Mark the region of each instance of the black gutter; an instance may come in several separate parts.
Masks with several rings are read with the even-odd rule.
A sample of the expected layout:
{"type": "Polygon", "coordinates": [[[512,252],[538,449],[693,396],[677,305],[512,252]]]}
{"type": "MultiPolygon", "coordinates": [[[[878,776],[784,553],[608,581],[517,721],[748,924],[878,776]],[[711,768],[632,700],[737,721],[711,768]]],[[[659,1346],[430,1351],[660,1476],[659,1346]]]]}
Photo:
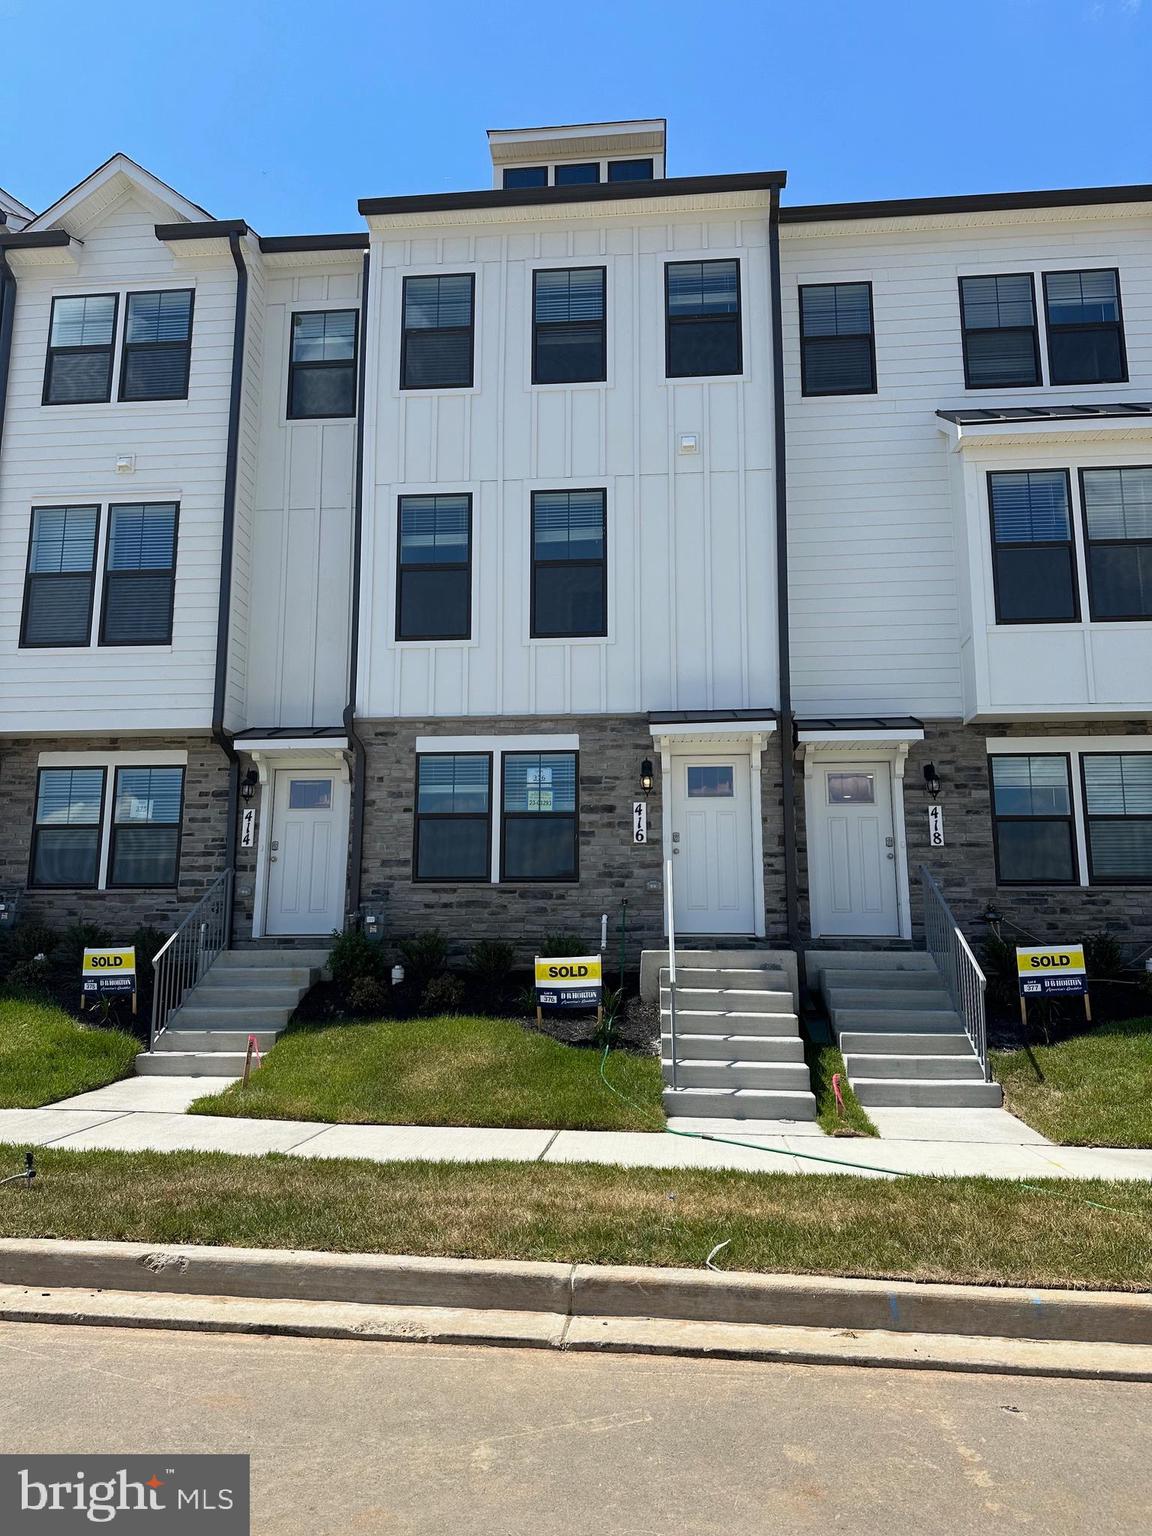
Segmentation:
{"type": "Polygon", "coordinates": [[[357,250],[366,250],[370,240],[367,232],[323,235],[310,235],[267,237],[259,237],[259,248],[263,254],[357,250]]]}
{"type": "Polygon", "coordinates": [[[17,291],[16,278],[8,264],[4,248],[0,245],[0,450],[2,450],[8,383],[17,291]]]}
{"type": "Polygon", "coordinates": [[[366,749],[354,726],[358,676],[360,594],[363,508],[365,390],[368,331],[368,304],[370,269],[370,255],[366,250],[363,255],[357,392],[358,408],[356,430],[350,628],[348,701],[343,713],[343,725],[354,755],[349,855],[348,908],[353,915],[357,913],[361,903],[363,833],[366,790],[366,749]]]}
{"type": "Polygon", "coordinates": [[[154,226],[155,237],[162,242],[182,241],[243,236],[249,233],[249,227],[244,220],[208,220],[204,221],[185,221],[177,223],[161,224],[154,226]]]}
{"type": "Polygon", "coordinates": [[[11,231],[0,229],[0,247],[17,250],[24,249],[65,248],[73,243],[73,238],[64,230],[38,231],[11,231]]]}
{"type": "Polygon", "coordinates": [[[786,206],[780,210],[781,222],[804,223],[923,215],[1005,211],[1146,202],[1152,201],[1152,184],[1123,186],[1048,190],[809,205],[786,206]]]}
{"type": "Polygon", "coordinates": [[[448,210],[528,207],[738,192],[776,191],[785,185],[786,173],[781,170],[727,175],[671,178],[649,181],[603,183],[574,186],[484,190],[397,197],[360,199],[357,210],[366,215],[436,212],[448,210]]]}

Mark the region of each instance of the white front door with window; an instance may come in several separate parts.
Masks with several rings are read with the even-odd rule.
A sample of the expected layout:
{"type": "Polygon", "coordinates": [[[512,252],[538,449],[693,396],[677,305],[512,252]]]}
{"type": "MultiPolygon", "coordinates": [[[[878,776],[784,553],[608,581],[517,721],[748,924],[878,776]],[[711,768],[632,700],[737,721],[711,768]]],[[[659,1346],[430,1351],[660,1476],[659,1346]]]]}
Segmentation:
{"type": "Polygon", "coordinates": [[[672,757],[672,857],[676,931],[681,934],[751,934],[755,931],[752,818],[750,799],[750,763],[747,755],[672,757]]]}
{"type": "Polygon", "coordinates": [[[347,819],[345,786],[341,775],[319,769],[278,770],[274,773],[267,906],[264,930],[269,935],[321,935],[342,927],[346,860],[347,819]]]}
{"type": "Polygon", "coordinates": [[[815,762],[807,804],[812,931],[814,936],[877,937],[899,936],[900,926],[897,887],[897,856],[890,767],[886,762],[848,764],[841,761],[815,762]]]}

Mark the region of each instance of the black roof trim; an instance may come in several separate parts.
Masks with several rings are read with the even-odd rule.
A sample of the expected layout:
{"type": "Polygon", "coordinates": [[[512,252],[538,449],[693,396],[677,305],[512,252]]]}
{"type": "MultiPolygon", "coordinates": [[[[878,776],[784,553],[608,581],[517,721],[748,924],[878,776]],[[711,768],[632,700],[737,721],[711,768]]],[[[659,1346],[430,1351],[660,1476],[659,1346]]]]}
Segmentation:
{"type": "Polygon", "coordinates": [[[923,721],[913,716],[902,716],[878,717],[827,717],[797,718],[795,724],[798,731],[830,731],[846,733],[863,730],[888,730],[892,731],[909,729],[924,730],[923,721]]]}
{"type": "Polygon", "coordinates": [[[248,728],[234,735],[233,740],[238,743],[247,740],[346,738],[347,732],[343,726],[302,726],[297,728],[279,727],[248,728]]]}
{"type": "Polygon", "coordinates": [[[32,232],[26,231],[6,231],[0,228],[0,246],[9,249],[30,249],[67,247],[74,239],[64,230],[56,230],[32,232]]]}
{"type": "Polygon", "coordinates": [[[745,191],[760,191],[783,188],[787,174],[782,171],[762,171],[730,175],[668,178],[650,181],[600,183],[584,185],[452,192],[412,196],[360,199],[358,209],[364,215],[510,207],[530,207],[569,203],[606,202],[634,198],[654,198],[745,191]]]}
{"type": "Polygon", "coordinates": [[[765,707],[760,709],[702,710],[690,710],[651,712],[647,716],[650,724],[701,724],[754,721],[778,718],[778,713],[774,708],[765,707]]]}
{"type": "Polygon", "coordinates": [[[311,235],[268,237],[259,237],[259,248],[264,253],[281,253],[356,250],[367,249],[370,237],[367,232],[323,235],[311,235]]]}
{"type": "Polygon", "coordinates": [[[157,239],[164,242],[228,237],[234,235],[246,235],[250,232],[247,223],[242,220],[209,220],[207,221],[188,221],[168,224],[156,225],[154,231],[157,239]]]}
{"type": "Polygon", "coordinates": [[[939,214],[1020,210],[1152,201],[1152,184],[1122,186],[1014,192],[811,205],[781,206],[780,222],[802,223],[939,214]]]}
{"type": "Polygon", "coordinates": [[[1144,417],[1152,415],[1152,402],[1122,402],[1109,404],[1092,402],[1081,405],[1066,403],[1051,406],[1015,407],[980,409],[937,410],[937,416],[954,424],[964,426],[1001,423],[1015,423],[1031,421],[1061,421],[1109,418],[1144,417]]]}

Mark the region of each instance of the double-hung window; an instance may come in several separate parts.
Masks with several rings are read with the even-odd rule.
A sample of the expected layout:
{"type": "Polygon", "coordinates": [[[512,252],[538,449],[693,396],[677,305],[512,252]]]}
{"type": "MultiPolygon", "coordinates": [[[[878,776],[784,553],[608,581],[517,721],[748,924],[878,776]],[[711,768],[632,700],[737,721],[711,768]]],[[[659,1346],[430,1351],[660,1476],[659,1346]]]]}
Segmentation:
{"type": "Polygon", "coordinates": [[[876,385],[871,283],[867,282],[803,285],[800,291],[802,393],[806,395],[875,393],[876,385]]]}
{"type": "Polygon", "coordinates": [[[685,377],[740,374],[743,370],[739,262],[734,259],[667,263],[665,267],[666,295],[666,376],[685,377]]]}
{"type": "Polygon", "coordinates": [[[403,496],[398,499],[398,578],[396,639],[401,640],[468,639],[470,635],[471,589],[471,521],[472,499],[469,494],[403,496]]]}
{"type": "Polygon", "coordinates": [[[531,635],[535,638],[564,637],[597,637],[607,635],[606,491],[600,489],[569,491],[537,491],[532,494],[532,550],[531,635]]]}
{"type": "Polygon", "coordinates": [[[1075,845],[1069,759],[1065,754],[1022,755],[992,755],[990,760],[997,878],[1001,884],[1076,884],[1078,875],[1075,845]]]}
{"type": "Polygon", "coordinates": [[[99,513],[98,506],[57,506],[33,508],[20,644],[25,647],[58,646],[87,646],[90,638],[95,581],[96,548],[99,513]]]}
{"type": "Polygon", "coordinates": [[[1080,480],[1086,543],[1086,556],[1091,615],[1094,620],[1152,619],[1152,465],[1080,470],[1080,480]]]}
{"type": "Polygon", "coordinates": [[[109,402],[111,396],[114,347],[118,300],[115,294],[53,298],[43,396],[45,405],[109,402]]]}
{"type": "Polygon", "coordinates": [[[29,883],[34,887],[92,888],[98,884],[105,782],[105,769],[101,767],[41,768],[38,777],[29,883]]]}
{"type": "Polygon", "coordinates": [[[1076,621],[1080,614],[1072,536],[1069,477],[1065,470],[993,471],[988,477],[992,532],[994,585],[998,623],[1035,623],[1076,621]]]}
{"type": "Polygon", "coordinates": [[[576,752],[507,752],[502,759],[501,879],[508,881],[574,881],[578,879],[577,758],[576,752]]]}
{"type": "Polygon", "coordinates": [[[401,361],[401,389],[442,389],[471,386],[473,382],[474,326],[474,297],[475,279],[471,273],[439,276],[409,276],[403,282],[403,327],[401,361]]]}
{"type": "Polygon", "coordinates": [[[156,887],[175,886],[177,878],[184,772],[181,767],[117,767],[107,880],[108,887],[156,887]]]}
{"type": "Polygon", "coordinates": [[[177,506],[173,503],[146,503],[110,506],[100,634],[101,645],[169,644],[172,634],[176,549],[177,506]]]}
{"type": "Polygon", "coordinates": [[[293,313],[289,370],[288,415],[289,419],[340,418],[354,416],[356,411],[356,357],[358,312],[353,309],[293,313]]]}
{"type": "Polygon", "coordinates": [[[1093,884],[1152,882],[1152,752],[1101,754],[1088,752],[1081,755],[1087,849],[1090,879],[1093,884]]]}
{"type": "Polygon", "coordinates": [[[959,278],[965,378],[967,388],[1000,388],[1034,386],[1042,382],[1033,279],[1030,273],[987,276],[964,276],[959,278]]]}
{"type": "Polygon", "coordinates": [[[431,754],[417,756],[414,875],[417,880],[485,881],[490,878],[491,848],[491,757],[489,753],[431,754]]]}
{"type": "Polygon", "coordinates": [[[1128,381],[1120,302],[1119,277],[1117,269],[1047,272],[1043,276],[1048,342],[1049,380],[1052,385],[1091,384],[1128,381]]]}
{"type": "Polygon", "coordinates": [[[173,400],[187,398],[190,366],[193,290],[172,290],[127,294],[125,327],[119,386],[120,401],[173,400]]]}
{"type": "Polygon", "coordinates": [[[533,343],[532,380],[534,384],[601,381],[606,378],[605,268],[599,267],[558,270],[536,270],[533,275],[533,343]]]}

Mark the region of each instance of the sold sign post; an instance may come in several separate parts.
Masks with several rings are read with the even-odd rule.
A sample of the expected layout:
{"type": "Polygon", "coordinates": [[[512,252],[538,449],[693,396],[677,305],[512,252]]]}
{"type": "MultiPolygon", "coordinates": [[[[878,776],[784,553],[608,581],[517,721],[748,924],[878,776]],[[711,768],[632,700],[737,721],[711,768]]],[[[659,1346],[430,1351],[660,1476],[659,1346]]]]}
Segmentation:
{"type": "Polygon", "coordinates": [[[1083,998],[1086,1020],[1091,1021],[1090,999],[1087,991],[1086,970],[1083,945],[1072,945],[1017,948],[1016,953],[1022,1020],[1026,1023],[1027,1000],[1031,997],[1055,998],[1079,996],[1083,998]]]}
{"type": "Polygon", "coordinates": [[[86,948],[83,953],[82,978],[82,1007],[92,998],[130,994],[134,1014],[136,1010],[136,963],[134,946],[120,949],[98,948],[86,948]]]}
{"type": "Polygon", "coordinates": [[[535,983],[538,1024],[542,1021],[542,1008],[565,1010],[587,1010],[595,1008],[600,1018],[602,1011],[603,982],[601,955],[551,958],[535,957],[535,983]]]}

